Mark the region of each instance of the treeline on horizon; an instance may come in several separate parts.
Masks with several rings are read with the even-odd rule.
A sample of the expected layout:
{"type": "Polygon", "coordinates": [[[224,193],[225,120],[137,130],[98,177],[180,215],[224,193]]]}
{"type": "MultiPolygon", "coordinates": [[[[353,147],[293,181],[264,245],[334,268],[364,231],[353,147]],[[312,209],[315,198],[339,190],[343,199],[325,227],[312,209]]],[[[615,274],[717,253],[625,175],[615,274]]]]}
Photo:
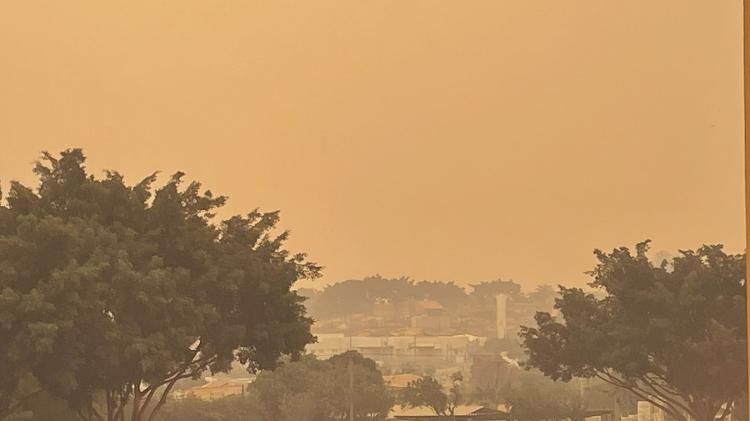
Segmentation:
{"type": "Polygon", "coordinates": [[[310,288],[298,289],[298,294],[307,298],[305,304],[311,316],[317,319],[323,319],[339,317],[371,310],[376,299],[386,299],[396,302],[411,299],[419,300],[426,299],[437,301],[449,311],[454,311],[468,304],[486,304],[488,300],[493,300],[497,294],[506,294],[514,301],[551,303],[556,293],[556,288],[550,285],[541,285],[531,292],[524,292],[520,284],[512,280],[499,279],[469,284],[468,289],[462,287],[451,281],[415,281],[407,277],[389,278],[376,275],[360,279],[347,280],[328,285],[321,290],[310,288]]]}
{"type": "MultiPolygon", "coordinates": [[[[0,195],[0,406],[0,420],[63,420],[65,411],[86,421],[155,421],[171,402],[177,382],[230,371],[238,363],[249,373],[258,375],[254,385],[268,414],[264,421],[292,420],[323,421],[345,418],[350,379],[349,364],[358,365],[353,354],[320,362],[304,351],[315,339],[311,329],[314,319],[367,312],[378,298],[400,301],[412,298],[436,300],[463,318],[488,319],[496,293],[523,301],[522,314],[535,313],[532,320],[520,323],[519,344],[526,357],[521,368],[536,370],[539,384],[570,385],[579,380],[597,380],[654,405],[678,421],[726,421],[744,413],[747,391],[746,254],[727,254],[719,243],[683,251],[668,263],[649,259],[649,240],[607,252],[596,250],[597,264],[591,273],[590,291],[577,287],[542,287],[525,294],[517,282],[498,280],[473,284],[469,292],[451,282],[434,282],[374,277],[331,285],[305,301],[293,284],[319,276],[321,267],[285,247],[286,233],[274,235],[279,213],[255,211],[221,220],[215,217],[226,200],[194,182],[183,184],[184,173],[177,173],[158,186],[155,173],[132,186],[115,170],[99,178],[87,173],[83,151],[74,148],[55,156],[45,153],[33,169],[39,181],[35,188],[13,181],[7,195],[0,195]],[[547,311],[537,304],[555,298],[554,309],[547,311]]],[[[471,363],[472,376],[464,381],[471,396],[440,389],[462,387],[458,375],[446,386],[429,380],[406,387],[435,393],[442,405],[432,405],[424,399],[405,399],[410,406],[430,406],[439,414],[449,392],[452,403],[482,401],[510,403],[514,421],[584,420],[563,407],[534,414],[517,415],[520,402],[512,399],[541,390],[520,368],[506,377],[498,367],[505,367],[505,345],[488,339],[471,363]],[[508,394],[505,386],[523,382],[529,386],[508,394]]],[[[359,379],[370,379],[368,384],[383,397],[384,381],[378,364],[361,358],[359,379]]],[[[392,401],[384,399],[357,419],[377,419],[392,401]]],[[[550,389],[538,397],[556,397],[562,394],[550,389]]],[[[527,407],[547,407],[535,399],[527,407]]],[[[234,419],[221,415],[213,419],[234,419]]]]}

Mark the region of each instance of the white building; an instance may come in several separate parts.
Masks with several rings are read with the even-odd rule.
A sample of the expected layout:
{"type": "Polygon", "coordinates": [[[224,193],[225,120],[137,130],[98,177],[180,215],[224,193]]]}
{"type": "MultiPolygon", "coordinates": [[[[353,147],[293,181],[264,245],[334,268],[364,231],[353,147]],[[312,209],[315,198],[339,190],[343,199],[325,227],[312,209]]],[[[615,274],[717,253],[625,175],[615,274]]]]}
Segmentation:
{"type": "Polygon", "coordinates": [[[439,359],[448,362],[460,364],[468,361],[469,350],[472,345],[482,346],[487,339],[466,334],[449,336],[349,336],[339,333],[332,334],[317,334],[317,343],[307,345],[306,350],[322,359],[351,350],[355,350],[367,357],[379,361],[397,358],[401,359],[412,358],[418,359],[423,358],[439,359]]]}

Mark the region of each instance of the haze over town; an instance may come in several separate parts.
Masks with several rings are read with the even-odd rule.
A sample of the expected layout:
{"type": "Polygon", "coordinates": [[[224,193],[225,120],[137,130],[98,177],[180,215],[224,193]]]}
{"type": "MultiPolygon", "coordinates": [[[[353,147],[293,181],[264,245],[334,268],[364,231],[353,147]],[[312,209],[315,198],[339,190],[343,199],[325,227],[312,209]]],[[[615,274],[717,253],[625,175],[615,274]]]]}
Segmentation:
{"type": "Polygon", "coordinates": [[[6,147],[0,157],[1,183],[7,189],[10,176],[31,182],[30,164],[44,150],[56,152],[72,146],[85,148],[94,175],[107,167],[122,171],[133,182],[157,169],[169,174],[180,169],[217,193],[229,195],[227,214],[252,209],[283,210],[282,228],[293,229],[290,245],[326,266],[322,279],[310,286],[375,275],[468,283],[500,277],[515,279],[530,289],[545,283],[583,283],[594,262],[592,251],[653,239],[655,251],[722,243],[731,251],[743,251],[741,56],[739,6],[733,2],[632,1],[615,5],[588,1],[530,3],[526,1],[427,2],[323,3],[250,2],[223,7],[172,0],[124,5],[86,1],[75,7],[51,1],[0,4],[0,47],[4,57],[0,72],[0,138],[6,147]]]}
{"type": "MultiPolygon", "coordinates": [[[[747,288],[743,166],[743,123],[743,33],[740,1],[471,0],[159,1],[0,1],[0,338],[0,421],[747,421],[747,288]]],[[[744,53],[750,61],[750,0],[746,0],[744,53]]]]}

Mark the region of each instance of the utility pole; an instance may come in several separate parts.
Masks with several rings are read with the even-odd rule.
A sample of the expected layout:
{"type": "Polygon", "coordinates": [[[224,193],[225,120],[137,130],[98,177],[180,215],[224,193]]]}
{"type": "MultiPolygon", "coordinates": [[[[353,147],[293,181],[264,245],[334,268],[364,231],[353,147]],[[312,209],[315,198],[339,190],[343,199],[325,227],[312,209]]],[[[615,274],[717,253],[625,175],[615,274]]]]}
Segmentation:
{"type": "Polygon", "coordinates": [[[353,353],[350,352],[350,357],[348,366],[349,376],[349,421],[354,421],[354,374],[353,353]]]}

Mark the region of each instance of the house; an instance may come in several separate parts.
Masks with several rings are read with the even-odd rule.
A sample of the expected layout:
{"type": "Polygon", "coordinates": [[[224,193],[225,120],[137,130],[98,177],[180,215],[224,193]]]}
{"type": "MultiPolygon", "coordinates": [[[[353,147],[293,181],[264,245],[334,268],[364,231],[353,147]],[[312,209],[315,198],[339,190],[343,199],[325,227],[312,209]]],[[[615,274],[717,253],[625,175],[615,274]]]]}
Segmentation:
{"type": "Polygon", "coordinates": [[[366,357],[381,361],[403,361],[407,357],[412,359],[425,357],[432,361],[442,360],[440,361],[462,363],[468,360],[471,346],[480,346],[485,342],[486,338],[467,335],[441,336],[421,336],[413,331],[413,335],[391,336],[350,336],[340,333],[323,333],[315,332],[318,341],[306,347],[307,352],[313,353],[322,359],[351,350],[357,350],[366,357]]]}
{"type": "MultiPolygon", "coordinates": [[[[454,415],[456,421],[480,420],[483,421],[504,421],[509,419],[506,413],[481,405],[460,405],[455,408],[454,415]]],[[[417,421],[426,420],[444,420],[429,407],[422,407],[406,408],[397,406],[392,410],[387,419],[392,420],[417,421]]]]}
{"type": "Polygon", "coordinates": [[[250,382],[250,379],[242,378],[228,378],[230,379],[214,380],[202,385],[196,386],[186,390],[184,393],[184,397],[190,397],[208,401],[211,401],[234,395],[242,395],[245,393],[250,382]]]}
{"type": "Polygon", "coordinates": [[[383,376],[383,379],[386,386],[391,389],[403,389],[407,387],[409,383],[420,379],[423,377],[413,374],[403,373],[405,374],[399,374],[383,376]]]}
{"type": "Polygon", "coordinates": [[[614,421],[614,410],[604,409],[600,410],[594,409],[590,409],[585,412],[584,417],[584,421],[614,421]]]}
{"type": "Polygon", "coordinates": [[[372,316],[379,317],[385,320],[394,320],[398,319],[398,315],[396,307],[392,301],[386,298],[376,298],[373,304],[372,316]]]}

